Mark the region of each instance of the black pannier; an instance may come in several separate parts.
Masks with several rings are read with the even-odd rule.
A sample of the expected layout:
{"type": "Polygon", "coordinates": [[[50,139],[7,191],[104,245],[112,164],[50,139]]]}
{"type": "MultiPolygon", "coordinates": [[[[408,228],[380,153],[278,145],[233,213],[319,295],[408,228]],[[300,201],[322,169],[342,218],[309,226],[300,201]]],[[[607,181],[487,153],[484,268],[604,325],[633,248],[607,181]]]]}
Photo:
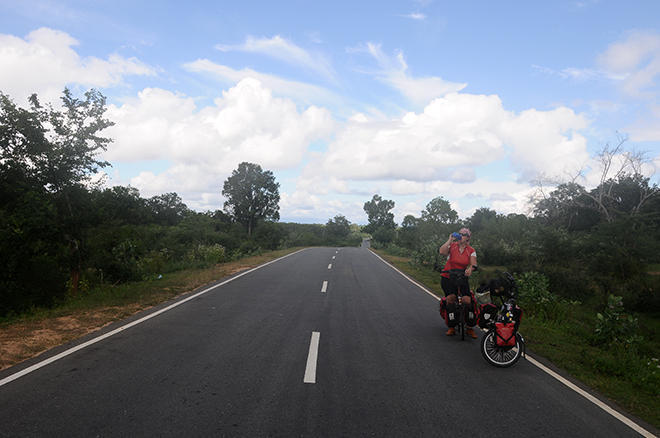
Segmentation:
{"type": "Polygon", "coordinates": [[[498,309],[496,305],[491,303],[486,304],[481,304],[480,307],[478,319],[477,323],[480,327],[484,329],[488,327],[494,323],[496,318],[498,309]]]}

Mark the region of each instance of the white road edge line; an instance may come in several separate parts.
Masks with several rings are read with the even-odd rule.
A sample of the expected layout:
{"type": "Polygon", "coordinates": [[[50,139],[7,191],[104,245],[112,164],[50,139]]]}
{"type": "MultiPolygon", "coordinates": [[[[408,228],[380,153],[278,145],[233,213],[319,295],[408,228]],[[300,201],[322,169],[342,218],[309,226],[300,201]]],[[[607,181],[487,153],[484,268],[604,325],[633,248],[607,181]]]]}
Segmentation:
{"type": "Polygon", "coordinates": [[[144,322],[196,298],[210,291],[257,270],[268,265],[276,262],[305,250],[309,248],[304,248],[300,250],[263,264],[237,275],[216,285],[212,286],[160,310],[145,316],[141,318],[102,335],[85,342],[56,355],[42,361],[0,380],[0,387],[45,366],[85,348],[121,332],[144,322]]]}
{"type": "Polygon", "coordinates": [[[309,350],[303,382],[306,383],[316,383],[316,371],[318,355],[318,349],[320,337],[320,332],[312,332],[309,350]]]}
{"type": "MultiPolygon", "coordinates": [[[[543,365],[528,354],[525,354],[525,357],[528,361],[560,382],[584,397],[606,412],[631,428],[643,436],[649,438],[656,437],[652,433],[643,428],[629,418],[617,411],[607,405],[550,369],[543,365]]],[[[401,275],[440,302],[439,297],[389,263],[377,254],[370,250],[369,252],[378,258],[384,263],[396,271],[401,275]]]]}
{"type": "Polygon", "coordinates": [[[634,430],[638,433],[645,437],[655,437],[655,436],[631,420],[610,407],[595,397],[580,388],[557,373],[548,368],[528,355],[526,355],[526,359],[539,368],[554,378],[590,401],[634,430]]]}
{"type": "Polygon", "coordinates": [[[323,281],[322,288],[321,287],[321,292],[325,293],[326,292],[327,292],[328,281],[323,281]]]}

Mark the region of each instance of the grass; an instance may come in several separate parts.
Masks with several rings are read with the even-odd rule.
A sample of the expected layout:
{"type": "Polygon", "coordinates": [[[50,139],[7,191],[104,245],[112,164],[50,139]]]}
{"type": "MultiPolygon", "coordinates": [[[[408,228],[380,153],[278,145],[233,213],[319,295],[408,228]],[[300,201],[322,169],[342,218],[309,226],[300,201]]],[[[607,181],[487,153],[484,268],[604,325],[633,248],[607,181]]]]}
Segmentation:
{"type": "MultiPolygon", "coordinates": [[[[585,305],[579,306],[569,305],[566,318],[559,321],[551,321],[526,313],[521,324],[529,352],[542,356],[587,385],[595,389],[629,412],[656,427],[660,427],[660,320],[659,315],[642,314],[638,315],[643,341],[633,349],[623,345],[600,348],[590,343],[595,325],[597,309],[592,309],[585,305]]],[[[376,252],[403,272],[415,279],[437,294],[441,294],[440,274],[426,267],[422,267],[411,264],[409,258],[389,255],[385,251],[377,250],[376,252]]],[[[492,277],[496,271],[505,271],[504,267],[481,267],[471,280],[472,286],[479,284],[480,280],[492,277]]]]}

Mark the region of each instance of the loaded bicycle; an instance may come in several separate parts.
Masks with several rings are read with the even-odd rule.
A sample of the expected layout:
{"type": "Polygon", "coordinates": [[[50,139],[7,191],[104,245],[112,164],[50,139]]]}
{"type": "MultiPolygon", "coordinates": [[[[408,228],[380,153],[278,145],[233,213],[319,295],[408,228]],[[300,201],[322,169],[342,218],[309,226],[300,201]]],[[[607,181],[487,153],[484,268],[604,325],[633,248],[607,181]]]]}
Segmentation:
{"type": "Polygon", "coordinates": [[[491,297],[499,298],[500,304],[499,308],[495,303],[481,305],[478,320],[479,326],[486,331],[481,341],[481,354],[487,362],[497,367],[509,367],[515,364],[519,359],[525,355],[525,340],[518,330],[522,316],[522,309],[517,305],[518,289],[512,274],[505,272],[500,279],[477,289],[478,294],[488,289],[491,297]]]}

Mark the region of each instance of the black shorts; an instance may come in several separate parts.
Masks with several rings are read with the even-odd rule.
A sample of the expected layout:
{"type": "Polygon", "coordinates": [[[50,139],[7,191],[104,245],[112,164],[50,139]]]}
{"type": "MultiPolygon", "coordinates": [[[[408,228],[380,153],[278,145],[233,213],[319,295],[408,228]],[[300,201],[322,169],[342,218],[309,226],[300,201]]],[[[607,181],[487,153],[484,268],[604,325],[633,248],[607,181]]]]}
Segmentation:
{"type": "Polygon", "coordinates": [[[465,293],[465,291],[469,291],[469,284],[467,279],[459,280],[458,285],[453,281],[449,278],[443,276],[441,279],[441,286],[446,296],[452,295],[456,295],[458,290],[457,286],[460,285],[462,291],[465,293]]]}

